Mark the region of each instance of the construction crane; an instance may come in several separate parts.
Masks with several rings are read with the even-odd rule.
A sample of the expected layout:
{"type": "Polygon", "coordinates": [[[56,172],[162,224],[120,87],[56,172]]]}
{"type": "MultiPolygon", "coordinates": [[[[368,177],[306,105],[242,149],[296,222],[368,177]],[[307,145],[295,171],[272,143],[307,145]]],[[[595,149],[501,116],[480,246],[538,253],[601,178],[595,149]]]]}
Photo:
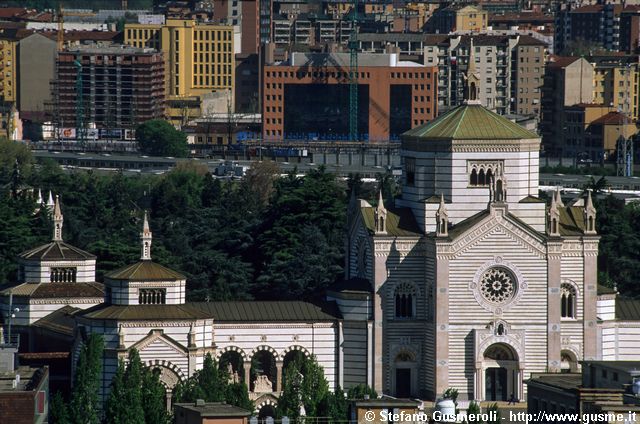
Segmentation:
{"type": "Polygon", "coordinates": [[[77,59],[73,62],[77,70],[76,83],[76,94],[77,98],[76,111],[76,139],[84,148],[85,144],[86,136],[86,131],[84,123],[84,114],[83,91],[82,63],[77,59]]]}
{"type": "Polygon", "coordinates": [[[629,177],[633,176],[633,137],[627,137],[627,128],[630,112],[629,96],[630,84],[629,79],[631,71],[631,65],[627,64],[626,69],[623,71],[625,76],[624,88],[625,92],[624,102],[622,110],[618,109],[623,115],[622,125],[619,128],[619,136],[617,142],[617,165],[616,167],[618,176],[624,176],[629,177]]]}
{"type": "Polygon", "coordinates": [[[58,28],[57,39],[57,45],[58,51],[62,51],[64,47],[64,16],[68,16],[89,17],[95,16],[95,13],[83,12],[65,12],[61,4],[59,2],[57,13],[58,28]]]}
{"type": "Polygon", "coordinates": [[[349,140],[353,142],[358,141],[358,53],[357,30],[357,0],[352,0],[352,14],[351,18],[352,26],[349,41],[350,59],[349,78],[350,76],[349,117],[349,140]]]}

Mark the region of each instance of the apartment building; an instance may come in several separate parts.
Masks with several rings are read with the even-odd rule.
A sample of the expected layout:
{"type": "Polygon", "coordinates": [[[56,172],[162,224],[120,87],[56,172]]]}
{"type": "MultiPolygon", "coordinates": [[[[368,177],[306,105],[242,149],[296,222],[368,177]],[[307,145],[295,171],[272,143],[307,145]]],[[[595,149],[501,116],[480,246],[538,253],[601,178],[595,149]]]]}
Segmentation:
{"type": "Polygon", "coordinates": [[[593,91],[593,102],[597,104],[601,104],[612,107],[625,113],[635,121],[639,119],[638,110],[639,102],[638,98],[639,68],[638,55],[596,55],[587,58],[594,68],[593,91]]]}
{"type": "Polygon", "coordinates": [[[165,61],[166,83],[166,90],[168,106],[167,113],[172,122],[183,123],[202,114],[202,98],[209,92],[234,90],[235,67],[233,27],[229,25],[220,25],[181,19],[167,19],[166,23],[161,25],[145,24],[125,24],[124,42],[133,47],[158,49],[163,53],[165,61]]]}
{"type": "Polygon", "coordinates": [[[473,31],[477,32],[486,31],[488,24],[488,12],[483,10],[481,6],[460,4],[455,4],[441,9],[436,10],[426,24],[427,32],[433,33],[446,34],[457,31],[473,31]]]}
{"type": "Polygon", "coordinates": [[[163,118],[165,110],[165,72],[163,55],[154,49],[127,47],[120,45],[95,43],[69,48],[59,53],[56,65],[57,79],[53,85],[53,94],[56,110],[55,116],[60,127],[85,128],[95,125],[97,129],[130,128],[148,120],[163,118]],[[82,111],[83,122],[77,122],[78,111],[82,111]]]}
{"type": "Polygon", "coordinates": [[[555,29],[556,33],[554,51],[557,53],[561,53],[572,44],[581,44],[588,49],[602,48],[607,50],[633,52],[638,48],[638,28],[640,5],[607,2],[606,4],[592,4],[581,6],[575,6],[568,2],[558,2],[555,18],[555,29]]]}
{"type": "Polygon", "coordinates": [[[542,92],[542,113],[541,128],[543,148],[549,155],[558,156],[562,155],[565,143],[566,116],[564,112],[566,107],[581,104],[593,104],[593,87],[594,71],[593,67],[586,59],[577,57],[564,57],[552,56],[546,67],[542,92]]]}

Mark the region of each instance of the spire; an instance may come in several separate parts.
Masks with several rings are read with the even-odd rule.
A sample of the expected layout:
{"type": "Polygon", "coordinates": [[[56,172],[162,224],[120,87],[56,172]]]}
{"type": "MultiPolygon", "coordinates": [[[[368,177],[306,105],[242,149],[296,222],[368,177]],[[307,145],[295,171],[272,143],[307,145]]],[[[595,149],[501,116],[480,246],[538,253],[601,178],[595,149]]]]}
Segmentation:
{"type": "Polygon", "coordinates": [[[556,188],[555,197],[555,201],[557,204],[559,208],[563,208],[565,206],[562,201],[559,187],[556,188]]]}
{"type": "Polygon", "coordinates": [[[477,105],[481,104],[479,98],[481,78],[476,68],[475,61],[475,49],[473,43],[473,37],[470,40],[470,46],[467,71],[464,77],[466,82],[465,89],[465,104],[473,104],[477,105]]]}
{"type": "Polygon", "coordinates": [[[375,227],[375,234],[386,234],[387,212],[386,208],[385,208],[382,194],[382,190],[380,189],[378,198],[378,202],[375,211],[374,215],[375,227]]]}
{"type": "Polygon", "coordinates": [[[42,189],[38,189],[38,193],[36,201],[36,202],[40,207],[43,203],[43,200],[41,190],[42,189]]]}
{"type": "Polygon", "coordinates": [[[552,196],[551,203],[548,214],[549,218],[547,232],[549,236],[560,236],[559,229],[559,225],[560,215],[559,208],[561,207],[561,203],[558,203],[559,191],[558,191],[552,196]]]}
{"type": "Polygon", "coordinates": [[[443,194],[441,192],[440,202],[439,206],[436,212],[436,218],[437,222],[436,229],[436,237],[448,237],[448,214],[445,203],[443,194]]]}
{"type": "Polygon", "coordinates": [[[149,227],[147,212],[144,212],[143,229],[141,235],[142,247],[141,260],[151,260],[151,252],[152,234],[149,227]]]}
{"type": "Polygon", "coordinates": [[[53,196],[51,191],[49,191],[49,194],[48,199],[46,205],[50,212],[53,212],[54,204],[53,196]]]}
{"type": "Polygon", "coordinates": [[[53,217],[54,227],[53,241],[62,241],[62,236],[63,216],[61,212],[59,196],[56,195],[56,200],[55,200],[53,217]]]}
{"type": "Polygon", "coordinates": [[[587,200],[586,198],[583,214],[584,212],[584,234],[591,235],[597,234],[595,227],[596,211],[592,201],[591,189],[588,189],[587,192],[587,200]]]}

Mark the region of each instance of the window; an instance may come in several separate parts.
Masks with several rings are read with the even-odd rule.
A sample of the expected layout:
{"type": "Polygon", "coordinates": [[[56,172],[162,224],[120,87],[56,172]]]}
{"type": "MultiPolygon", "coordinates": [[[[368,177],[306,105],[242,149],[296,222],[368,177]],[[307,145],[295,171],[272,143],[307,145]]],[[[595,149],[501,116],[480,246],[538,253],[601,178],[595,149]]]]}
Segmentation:
{"type": "Polygon", "coordinates": [[[50,282],[54,283],[58,282],[67,283],[72,282],[76,282],[76,277],[77,267],[52,267],[50,271],[50,282]]]}
{"type": "Polygon", "coordinates": [[[577,295],[575,287],[572,285],[564,282],[561,286],[561,318],[576,318],[576,301],[577,295]]]}
{"type": "Polygon", "coordinates": [[[415,158],[407,157],[406,156],[405,161],[406,184],[409,186],[413,186],[415,183],[415,158]]]}
{"type": "Polygon", "coordinates": [[[402,283],[395,289],[395,318],[413,318],[415,314],[415,305],[414,303],[416,298],[415,289],[413,285],[406,283],[402,283]]]}
{"type": "Polygon", "coordinates": [[[166,304],[166,289],[139,289],[139,304],[143,305],[156,304],[166,304]]]}

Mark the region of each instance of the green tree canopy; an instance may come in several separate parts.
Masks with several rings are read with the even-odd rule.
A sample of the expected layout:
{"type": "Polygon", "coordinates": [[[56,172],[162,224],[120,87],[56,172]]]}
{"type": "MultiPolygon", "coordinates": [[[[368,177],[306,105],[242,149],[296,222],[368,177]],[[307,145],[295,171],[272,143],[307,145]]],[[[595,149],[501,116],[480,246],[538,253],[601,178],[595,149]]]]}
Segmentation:
{"type": "Polygon", "coordinates": [[[71,399],[70,412],[71,422],[78,424],[100,424],[100,403],[98,395],[102,370],[102,360],[104,348],[104,343],[102,335],[93,333],[88,336],[83,346],[80,353],[77,365],[71,399]]]}
{"type": "Polygon", "coordinates": [[[149,155],[160,156],[187,157],[189,152],[186,135],[182,132],[177,130],[167,121],[158,119],[145,122],[139,125],[136,129],[136,139],[142,152],[149,155]]]}

